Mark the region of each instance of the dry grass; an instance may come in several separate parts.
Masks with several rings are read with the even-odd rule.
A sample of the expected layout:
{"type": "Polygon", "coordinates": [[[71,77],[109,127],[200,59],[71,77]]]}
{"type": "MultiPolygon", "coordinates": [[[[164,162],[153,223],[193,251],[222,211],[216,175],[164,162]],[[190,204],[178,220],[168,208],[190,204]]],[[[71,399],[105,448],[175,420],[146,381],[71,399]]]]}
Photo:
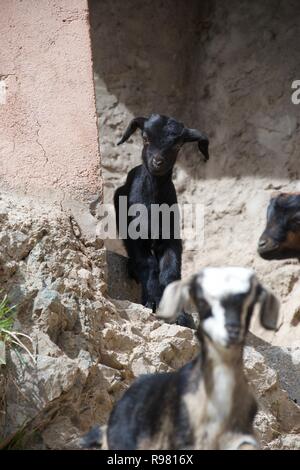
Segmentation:
{"type": "Polygon", "coordinates": [[[16,310],[16,306],[10,306],[6,294],[0,302],[0,365],[6,364],[6,352],[7,346],[11,346],[15,347],[20,348],[24,351],[29,355],[33,362],[35,362],[35,358],[28,348],[24,343],[24,338],[26,338],[32,345],[32,341],[30,337],[24,333],[18,331],[14,331],[13,328],[15,318],[16,310]]]}

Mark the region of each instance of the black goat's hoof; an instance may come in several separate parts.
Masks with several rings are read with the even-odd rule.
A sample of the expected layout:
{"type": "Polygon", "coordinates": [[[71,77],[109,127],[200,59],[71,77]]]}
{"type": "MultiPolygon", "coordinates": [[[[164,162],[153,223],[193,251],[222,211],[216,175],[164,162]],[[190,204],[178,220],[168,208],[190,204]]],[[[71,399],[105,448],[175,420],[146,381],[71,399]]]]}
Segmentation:
{"type": "Polygon", "coordinates": [[[176,323],[177,325],[185,327],[196,330],[196,326],[194,321],[192,315],[189,314],[185,312],[182,312],[178,317],[176,323]]]}
{"type": "Polygon", "coordinates": [[[148,301],[145,305],[145,307],[151,309],[152,311],[152,313],[156,313],[156,304],[157,303],[148,301]]]}
{"type": "Polygon", "coordinates": [[[102,430],[100,426],[97,425],[92,428],[91,428],[89,432],[81,438],[81,446],[85,448],[101,448],[103,443],[103,435],[102,430]]]}
{"type": "Polygon", "coordinates": [[[132,260],[128,259],[127,264],[127,273],[129,278],[133,280],[138,284],[140,283],[139,279],[137,275],[133,265],[132,260]]]}

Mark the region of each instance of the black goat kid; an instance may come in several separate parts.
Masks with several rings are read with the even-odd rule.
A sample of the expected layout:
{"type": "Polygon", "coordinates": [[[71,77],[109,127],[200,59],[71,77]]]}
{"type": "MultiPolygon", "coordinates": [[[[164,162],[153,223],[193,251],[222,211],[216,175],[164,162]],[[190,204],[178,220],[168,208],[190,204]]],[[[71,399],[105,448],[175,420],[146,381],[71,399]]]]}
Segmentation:
{"type": "MultiPolygon", "coordinates": [[[[119,235],[123,240],[128,256],[128,271],[130,276],[142,285],[142,304],[150,308],[155,312],[165,288],[169,283],[181,279],[181,268],[182,246],[179,228],[180,224],[176,193],[172,178],[172,171],[180,148],[187,142],[198,142],[198,146],[203,155],[206,162],[209,158],[208,149],[209,142],[207,136],[198,130],[186,128],[183,124],[172,118],[163,115],[153,114],[149,118],[139,117],[132,120],[118,145],[123,143],[138,129],[142,131],[143,145],[142,156],[143,164],[135,167],[128,173],[126,183],[115,191],[114,201],[119,235]],[[132,221],[137,219],[130,213],[137,203],[145,208],[144,219],[140,218],[140,236],[133,236],[130,232],[129,228],[132,221]],[[153,204],[162,208],[162,204],[169,209],[169,216],[168,220],[160,214],[161,218],[155,221],[151,215],[153,204]],[[125,231],[121,220],[126,210],[128,216],[125,223],[125,231]],[[167,237],[164,231],[166,222],[168,224],[167,237]]],[[[191,326],[191,318],[183,312],[177,323],[186,326],[191,326]]]]}

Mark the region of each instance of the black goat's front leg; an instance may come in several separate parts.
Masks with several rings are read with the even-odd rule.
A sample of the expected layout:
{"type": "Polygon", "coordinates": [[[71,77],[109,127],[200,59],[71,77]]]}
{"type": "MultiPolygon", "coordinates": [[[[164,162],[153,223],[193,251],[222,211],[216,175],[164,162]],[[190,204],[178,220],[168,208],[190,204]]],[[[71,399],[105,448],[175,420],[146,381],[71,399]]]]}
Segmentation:
{"type": "Polygon", "coordinates": [[[159,282],[159,269],[158,262],[155,256],[151,254],[146,261],[147,262],[148,272],[145,270],[146,275],[145,284],[145,289],[142,290],[143,294],[142,295],[142,302],[146,307],[151,308],[153,313],[155,313],[159,303],[161,296],[161,290],[159,282]]]}
{"type": "Polygon", "coordinates": [[[129,275],[139,283],[141,284],[142,292],[142,296],[141,303],[151,309],[155,312],[161,296],[161,292],[159,282],[159,268],[157,259],[152,253],[149,247],[145,245],[142,241],[125,240],[124,243],[129,257],[128,262],[128,269],[129,275]]]}
{"type": "MultiPolygon", "coordinates": [[[[181,279],[181,264],[182,248],[182,244],[181,240],[172,240],[162,244],[160,251],[159,258],[159,269],[160,267],[159,280],[161,296],[167,285],[174,281],[181,279]]],[[[187,327],[194,329],[196,328],[192,316],[184,311],[178,316],[176,323],[179,325],[187,327]]]]}
{"type": "Polygon", "coordinates": [[[162,290],[161,294],[167,285],[174,281],[181,279],[181,265],[182,247],[181,240],[170,240],[166,241],[162,241],[158,248],[157,253],[159,261],[159,282],[162,290]]]}

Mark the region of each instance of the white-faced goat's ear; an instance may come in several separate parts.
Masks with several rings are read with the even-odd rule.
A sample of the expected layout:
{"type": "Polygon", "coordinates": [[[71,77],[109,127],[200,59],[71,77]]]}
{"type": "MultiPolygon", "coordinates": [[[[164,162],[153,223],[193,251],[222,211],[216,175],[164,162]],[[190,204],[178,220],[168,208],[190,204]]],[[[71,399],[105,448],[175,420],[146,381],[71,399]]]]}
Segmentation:
{"type": "Polygon", "coordinates": [[[159,306],[157,313],[158,317],[165,320],[169,322],[175,322],[180,313],[182,312],[185,306],[188,302],[190,297],[190,280],[186,281],[176,281],[169,284],[165,289],[161,300],[159,306]]]}
{"type": "Polygon", "coordinates": [[[260,319],[261,325],[266,329],[273,330],[277,331],[281,323],[280,320],[280,304],[278,300],[275,295],[263,287],[259,285],[258,302],[260,305],[260,319]]]}

